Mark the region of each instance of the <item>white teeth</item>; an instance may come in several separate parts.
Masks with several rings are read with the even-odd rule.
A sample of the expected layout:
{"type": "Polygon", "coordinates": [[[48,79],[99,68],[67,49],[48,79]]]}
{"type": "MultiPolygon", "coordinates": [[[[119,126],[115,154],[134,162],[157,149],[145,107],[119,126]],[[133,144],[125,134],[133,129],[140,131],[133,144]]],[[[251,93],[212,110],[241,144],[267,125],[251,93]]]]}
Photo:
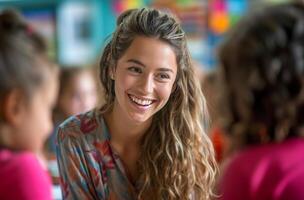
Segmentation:
{"type": "Polygon", "coordinates": [[[134,96],[132,96],[130,95],[131,100],[138,104],[143,106],[147,106],[152,104],[152,100],[146,100],[140,99],[134,96]]]}

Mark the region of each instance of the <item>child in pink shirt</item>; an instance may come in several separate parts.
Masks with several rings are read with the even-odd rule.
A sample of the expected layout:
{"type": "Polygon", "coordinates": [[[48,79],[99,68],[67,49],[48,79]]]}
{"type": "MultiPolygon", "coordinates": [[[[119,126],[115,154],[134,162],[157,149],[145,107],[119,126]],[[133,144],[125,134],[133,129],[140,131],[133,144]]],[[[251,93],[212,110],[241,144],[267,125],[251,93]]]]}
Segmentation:
{"type": "Polygon", "coordinates": [[[226,89],[222,99],[223,112],[221,121],[226,133],[230,135],[230,141],[235,153],[231,158],[221,177],[220,186],[220,195],[222,200],[304,200],[303,186],[304,182],[304,162],[303,158],[304,150],[304,101],[303,97],[304,87],[304,5],[302,1],[297,3],[286,3],[266,8],[244,18],[227,38],[220,51],[221,70],[223,77],[221,85],[226,89]]]}
{"type": "Polygon", "coordinates": [[[51,199],[51,183],[47,172],[43,169],[36,156],[42,148],[45,140],[52,129],[51,115],[51,111],[55,101],[57,92],[56,69],[47,59],[43,51],[43,43],[28,26],[17,13],[10,11],[2,11],[0,14],[0,181],[0,199],[11,200],[47,200],[51,199]]]}

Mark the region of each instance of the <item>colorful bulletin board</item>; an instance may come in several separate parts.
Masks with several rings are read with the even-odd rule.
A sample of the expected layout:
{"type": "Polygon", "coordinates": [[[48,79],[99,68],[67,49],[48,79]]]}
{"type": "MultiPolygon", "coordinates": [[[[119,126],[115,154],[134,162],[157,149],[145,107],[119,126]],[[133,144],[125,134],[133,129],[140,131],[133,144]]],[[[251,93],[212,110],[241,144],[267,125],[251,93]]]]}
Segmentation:
{"type": "Polygon", "coordinates": [[[33,28],[45,38],[47,44],[48,52],[47,52],[50,57],[55,60],[57,55],[56,44],[56,25],[55,8],[49,7],[51,8],[30,9],[26,9],[22,10],[22,14],[24,15],[26,19],[33,28]]]}

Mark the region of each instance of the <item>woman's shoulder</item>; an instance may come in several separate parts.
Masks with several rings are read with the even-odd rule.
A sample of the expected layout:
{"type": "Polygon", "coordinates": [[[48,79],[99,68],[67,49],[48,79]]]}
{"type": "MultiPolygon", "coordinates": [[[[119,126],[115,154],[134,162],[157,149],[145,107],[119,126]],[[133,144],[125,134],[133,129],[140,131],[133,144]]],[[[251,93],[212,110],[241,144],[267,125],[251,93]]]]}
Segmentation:
{"type": "Polygon", "coordinates": [[[90,111],[73,116],[72,116],[67,119],[62,123],[60,125],[57,132],[57,138],[59,142],[65,140],[72,140],[85,141],[87,142],[95,140],[102,140],[103,136],[105,123],[102,114],[98,109],[95,109],[90,111]]]}

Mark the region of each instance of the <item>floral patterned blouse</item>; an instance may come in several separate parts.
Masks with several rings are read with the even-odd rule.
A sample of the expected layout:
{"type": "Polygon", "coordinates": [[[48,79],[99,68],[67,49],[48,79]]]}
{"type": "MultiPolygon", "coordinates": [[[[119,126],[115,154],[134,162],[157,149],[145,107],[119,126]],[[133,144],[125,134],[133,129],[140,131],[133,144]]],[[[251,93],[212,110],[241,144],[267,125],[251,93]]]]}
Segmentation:
{"type": "Polygon", "coordinates": [[[61,124],[58,130],[57,137],[57,148],[56,148],[60,174],[61,178],[61,186],[64,199],[78,199],[85,200],[89,199],[110,200],[131,200],[136,199],[136,193],[138,187],[133,185],[129,180],[122,162],[114,151],[110,144],[110,136],[101,112],[97,110],[94,110],[86,113],[71,117],[61,124]]]}

